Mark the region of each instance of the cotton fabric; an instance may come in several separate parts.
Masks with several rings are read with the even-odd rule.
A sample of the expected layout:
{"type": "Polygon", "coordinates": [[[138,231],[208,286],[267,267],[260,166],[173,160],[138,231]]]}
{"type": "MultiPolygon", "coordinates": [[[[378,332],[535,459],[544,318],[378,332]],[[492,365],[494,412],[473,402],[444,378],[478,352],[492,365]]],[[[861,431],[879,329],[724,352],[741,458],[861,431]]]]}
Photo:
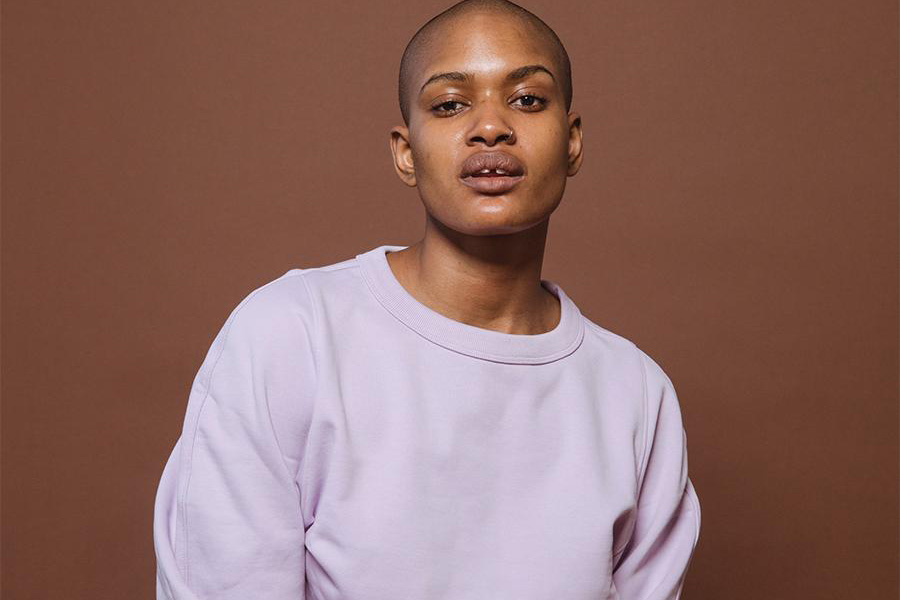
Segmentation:
{"type": "Polygon", "coordinates": [[[405,246],[382,245],[335,264],[289,271],[248,294],[232,311],[213,341],[190,387],[183,426],[163,471],[155,498],[153,530],[158,600],[677,600],[700,533],[700,501],[688,475],[687,439],[673,382],[658,364],[632,342],[588,320],[557,282],[541,281],[560,301],[561,319],[553,330],[537,335],[507,334],[454,321],[418,302],[394,277],[385,254],[405,246]]]}

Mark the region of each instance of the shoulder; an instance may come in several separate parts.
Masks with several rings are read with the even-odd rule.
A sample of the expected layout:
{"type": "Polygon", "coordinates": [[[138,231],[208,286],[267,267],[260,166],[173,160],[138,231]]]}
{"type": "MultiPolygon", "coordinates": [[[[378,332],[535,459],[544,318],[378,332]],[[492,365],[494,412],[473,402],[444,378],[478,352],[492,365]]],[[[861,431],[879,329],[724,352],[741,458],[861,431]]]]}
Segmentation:
{"type": "Polygon", "coordinates": [[[640,372],[640,376],[649,390],[656,390],[665,385],[672,385],[670,378],[662,367],[649,353],[630,339],[603,327],[585,317],[586,335],[594,345],[602,348],[606,358],[615,357],[620,361],[627,362],[640,372]]]}
{"type": "Polygon", "coordinates": [[[667,377],[658,363],[645,351],[630,339],[601,326],[585,316],[585,336],[588,343],[599,355],[597,359],[604,363],[614,365],[621,375],[627,372],[640,379],[643,384],[649,387],[654,387],[667,377]]]}
{"type": "Polygon", "coordinates": [[[298,331],[311,332],[315,329],[317,317],[306,276],[306,271],[302,269],[291,269],[282,275],[247,292],[239,303],[233,307],[222,329],[222,333],[233,340],[245,343],[260,343],[264,342],[268,345],[277,344],[278,340],[296,336],[298,331]]]}
{"type": "Polygon", "coordinates": [[[605,343],[618,350],[620,356],[630,355],[628,362],[634,369],[635,377],[640,378],[641,413],[642,447],[638,461],[638,480],[643,481],[653,447],[661,446],[673,452],[684,450],[686,442],[686,433],[683,426],[681,406],[672,380],[659,362],[646,351],[631,340],[611,332],[591,322],[588,328],[597,336],[601,336],[605,343]]]}
{"type": "Polygon", "coordinates": [[[648,394],[652,398],[659,398],[665,391],[670,390],[674,393],[674,386],[669,376],[663,368],[657,361],[641,348],[635,346],[641,361],[648,394]]]}
{"type": "Polygon", "coordinates": [[[262,284],[246,293],[237,305],[232,308],[219,333],[219,344],[223,345],[227,341],[229,346],[258,347],[260,355],[273,353],[303,343],[308,351],[315,353],[323,342],[319,341],[328,322],[324,315],[329,302],[353,297],[358,287],[357,262],[353,257],[336,262],[290,269],[278,277],[262,284]]]}
{"type": "Polygon", "coordinates": [[[601,326],[585,316],[582,316],[585,324],[585,336],[591,345],[602,349],[605,353],[632,358],[637,358],[637,347],[635,343],[629,339],[623,336],[601,326]]]}
{"type": "Polygon", "coordinates": [[[593,360],[599,364],[598,368],[607,370],[618,379],[626,378],[640,405],[639,412],[642,425],[646,457],[646,445],[651,442],[660,423],[660,418],[679,421],[681,416],[679,402],[671,379],[658,360],[632,340],[611,331],[586,318],[586,333],[591,345],[598,354],[593,360]]]}

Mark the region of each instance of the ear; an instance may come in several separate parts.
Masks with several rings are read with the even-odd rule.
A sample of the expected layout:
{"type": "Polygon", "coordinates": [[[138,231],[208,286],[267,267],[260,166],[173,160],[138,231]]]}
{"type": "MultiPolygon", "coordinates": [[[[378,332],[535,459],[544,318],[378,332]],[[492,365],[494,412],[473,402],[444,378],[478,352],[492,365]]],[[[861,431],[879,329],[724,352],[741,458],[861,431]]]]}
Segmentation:
{"type": "Polygon", "coordinates": [[[393,161],[396,173],[405,184],[411,187],[416,187],[416,179],[411,147],[409,141],[409,129],[405,126],[395,126],[390,133],[390,145],[393,157],[393,161]]]}
{"type": "Polygon", "coordinates": [[[574,112],[570,112],[568,117],[569,127],[568,162],[568,176],[572,176],[576,174],[580,168],[582,160],[583,142],[581,120],[580,114],[574,112]]]}

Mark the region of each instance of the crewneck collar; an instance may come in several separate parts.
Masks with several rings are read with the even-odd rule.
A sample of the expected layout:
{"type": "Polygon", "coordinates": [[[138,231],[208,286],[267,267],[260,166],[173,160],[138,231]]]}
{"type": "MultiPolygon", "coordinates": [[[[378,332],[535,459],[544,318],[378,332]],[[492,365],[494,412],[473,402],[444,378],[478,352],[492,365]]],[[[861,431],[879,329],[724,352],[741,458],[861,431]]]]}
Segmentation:
{"type": "Polygon", "coordinates": [[[481,359],[504,363],[539,364],[555,361],[572,353],[581,343],[584,333],[583,317],[578,308],[557,283],[542,279],[540,283],[560,300],[561,318],[555,329],[539,334],[511,334],[474,326],[449,318],[421,303],[402,286],[395,276],[387,260],[387,253],[408,248],[401,245],[381,245],[356,256],[362,275],[371,291],[382,305],[404,324],[432,342],[459,353],[481,359]]]}

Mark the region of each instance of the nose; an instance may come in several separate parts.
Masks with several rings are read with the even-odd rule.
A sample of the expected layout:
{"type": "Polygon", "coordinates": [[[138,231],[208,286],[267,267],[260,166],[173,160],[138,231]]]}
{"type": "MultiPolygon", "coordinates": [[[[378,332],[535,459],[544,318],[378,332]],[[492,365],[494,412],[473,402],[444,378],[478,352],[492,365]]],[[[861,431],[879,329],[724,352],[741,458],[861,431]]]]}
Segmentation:
{"type": "Polygon", "coordinates": [[[491,106],[489,102],[483,102],[475,111],[475,118],[467,137],[468,146],[481,143],[491,146],[503,142],[510,144],[515,143],[515,134],[512,128],[506,121],[495,107],[491,106]]]}

